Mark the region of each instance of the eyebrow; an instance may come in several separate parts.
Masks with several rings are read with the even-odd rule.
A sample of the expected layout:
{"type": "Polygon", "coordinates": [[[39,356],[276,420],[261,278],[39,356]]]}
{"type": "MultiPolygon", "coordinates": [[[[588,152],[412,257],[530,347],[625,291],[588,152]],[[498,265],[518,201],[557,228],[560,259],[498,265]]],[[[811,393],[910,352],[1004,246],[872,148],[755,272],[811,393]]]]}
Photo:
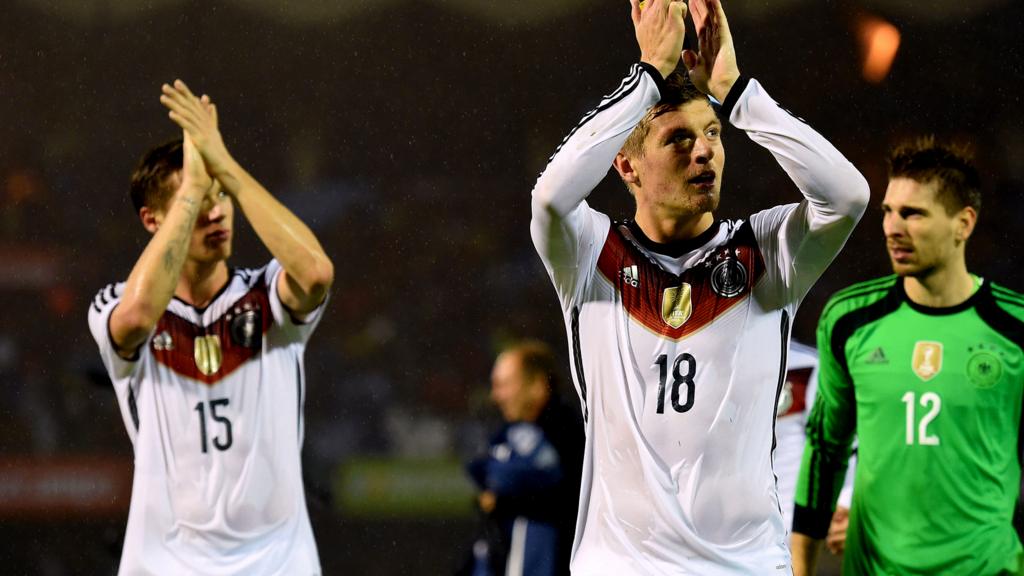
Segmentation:
{"type": "Polygon", "coordinates": [[[884,210],[888,209],[892,211],[903,212],[910,211],[920,213],[929,213],[928,209],[925,207],[914,205],[902,205],[897,208],[883,201],[881,204],[881,209],[884,210]]]}
{"type": "Polygon", "coordinates": [[[666,131],[663,136],[662,140],[666,141],[670,140],[679,134],[684,136],[691,137],[695,134],[691,129],[684,127],[676,127],[666,131]]]}

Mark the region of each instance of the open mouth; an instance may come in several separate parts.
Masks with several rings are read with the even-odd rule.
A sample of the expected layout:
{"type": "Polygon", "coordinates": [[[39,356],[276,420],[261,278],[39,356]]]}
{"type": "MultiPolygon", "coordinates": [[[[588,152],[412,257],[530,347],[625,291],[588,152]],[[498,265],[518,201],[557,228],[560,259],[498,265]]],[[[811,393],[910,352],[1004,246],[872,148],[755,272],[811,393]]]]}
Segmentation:
{"type": "Polygon", "coordinates": [[[694,185],[703,186],[713,185],[715,181],[715,171],[705,171],[687,180],[687,182],[694,185]]]}

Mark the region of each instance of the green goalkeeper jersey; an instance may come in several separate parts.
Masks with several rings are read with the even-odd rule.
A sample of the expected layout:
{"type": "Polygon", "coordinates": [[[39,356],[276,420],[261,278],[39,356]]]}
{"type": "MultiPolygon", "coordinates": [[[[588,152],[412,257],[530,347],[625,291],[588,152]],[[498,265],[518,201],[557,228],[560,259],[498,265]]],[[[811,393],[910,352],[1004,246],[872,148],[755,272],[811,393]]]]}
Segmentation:
{"type": "Polygon", "coordinates": [[[807,424],[807,441],[795,498],[794,531],[823,539],[841,486],[852,440],[857,435],[857,463],[844,562],[844,575],[944,574],[974,576],[1021,573],[1022,547],[1012,523],[1021,483],[1020,441],[1024,371],[1024,295],[985,281],[966,302],[950,308],[929,308],[912,303],[906,296],[901,278],[890,276],[849,287],[833,296],[821,316],[818,331],[820,365],[818,395],[807,424]]]}

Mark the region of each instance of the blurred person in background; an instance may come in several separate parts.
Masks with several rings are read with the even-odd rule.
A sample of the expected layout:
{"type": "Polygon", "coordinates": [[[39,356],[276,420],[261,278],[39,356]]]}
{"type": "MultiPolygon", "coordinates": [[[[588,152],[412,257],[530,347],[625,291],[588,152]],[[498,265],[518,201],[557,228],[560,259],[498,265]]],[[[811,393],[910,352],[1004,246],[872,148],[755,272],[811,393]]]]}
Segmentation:
{"type": "Polygon", "coordinates": [[[689,573],[709,575],[789,574],[790,560],[772,465],[773,433],[779,392],[784,380],[791,321],[806,293],[841,249],[866,207],[869,193],[865,179],[824,137],[778,105],[756,80],[740,75],[729,25],[720,0],[691,0],[689,7],[699,41],[697,50],[683,50],[685,4],[679,1],[649,0],[643,8],[634,0],[631,14],[642,59],[612,94],[583,119],[558,148],[532,191],[532,237],[561,302],[587,431],[581,502],[571,568],[577,576],[689,573]],[[716,219],[725,158],[722,129],[726,120],[772,153],[793,182],[795,202],[754,213],[747,220],[716,219]],[[589,207],[586,198],[613,166],[636,201],[635,219],[620,223],[589,207]],[[718,114],[709,97],[722,104],[718,114]]]}
{"type": "Polygon", "coordinates": [[[127,279],[100,290],[89,309],[89,325],[115,389],[136,459],[130,511],[120,565],[120,574],[305,574],[320,574],[319,558],[306,508],[300,460],[305,392],[303,357],[306,342],[321,319],[334,267],[310,230],[271,195],[229,155],[217,126],[217,110],[208,97],[197,98],[182,81],[163,86],[161,99],[184,138],[149,150],[132,175],[131,197],[144,227],[152,236],[127,279]],[[229,268],[236,204],[274,258],[259,269],[229,268]]]}
{"type": "Polygon", "coordinates": [[[558,391],[557,361],[550,347],[539,341],[526,340],[508,347],[498,356],[491,374],[491,398],[501,413],[504,424],[491,439],[487,455],[471,462],[468,467],[469,473],[480,489],[478,504],[484,519],[482,536],[474,545],[472,561],[459,573],[474,576],[548,576],[569,574],[569,559],[578,505],[584,438],[579,412],[565,403],[558,391]]]}
{"type": "Polygon", "coordinates": [[[856,284],[835,294],[825,308],[818,325],[818,348],[821,355],[818,392],[808,423],[806,447],[796,497],[792,543],[795,576],[815,575],[821,540],[826,536],[854,433],[858,457],[843,563],[844,574],[1018,574],[1022,569],[1022,546],[1012,522],[1021,484],[1020,441],[1024,375],[1024,295],[968,272],[964,249],[976,226],[981,203],[981,180],[968,148],[926,137],[896,146],[889,158],[889,182],[882,205],[884,235],[894,275],[856,284]]]}

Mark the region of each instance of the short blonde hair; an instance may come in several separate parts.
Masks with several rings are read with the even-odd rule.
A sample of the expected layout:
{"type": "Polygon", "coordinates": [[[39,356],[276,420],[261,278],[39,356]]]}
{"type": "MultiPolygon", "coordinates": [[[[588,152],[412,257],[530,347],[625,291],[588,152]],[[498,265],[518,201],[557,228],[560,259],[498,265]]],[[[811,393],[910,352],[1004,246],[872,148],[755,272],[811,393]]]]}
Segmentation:
{"type": "Polygon", "coordinates": [[[628,157],[641,159],[644,155],[644,143],[649,133],[651,122],[661,115],[677,109],[691,101],[700,100],[710,103],[707,98],[689,79],[687,72],[682,68],[677,68],[663,81],[661,98],[658,103],[647,112],[627,138],[622,148],[622,153],[628,157]]]}

